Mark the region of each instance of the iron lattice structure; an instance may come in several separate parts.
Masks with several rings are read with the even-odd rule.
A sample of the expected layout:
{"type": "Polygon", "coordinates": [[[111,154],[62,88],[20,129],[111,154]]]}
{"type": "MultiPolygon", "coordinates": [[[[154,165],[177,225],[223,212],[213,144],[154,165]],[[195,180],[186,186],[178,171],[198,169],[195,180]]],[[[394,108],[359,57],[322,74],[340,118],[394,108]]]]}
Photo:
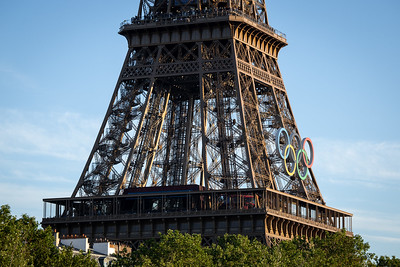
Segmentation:
{"type": "Polygon", "coordinates": [[[167,186],[199,184],[212,189],[271,188],[319,203],[325,203],[311,170],[305,180],[286,174],[283,160],[279,157],[275,144],[276,133],[282,127],[300,136],[278,66],[277,59],[279,50],[287,44],[285,36],[269,26],[264,1],[229,1],[201,2],[184,0],[166,1],[156,1],[141,0],[138,16],[121,26],[120,33],[127,38],[129,49],[107,112],[88,160],[72,196],[104,196],[121,194],[125,188],[153,186],[167,186]]]}
{"type": "Polygon", "coordinates": [[[226,233],[247,235],[268,244],[298,236],[311,237],[323,237],[326,231],[334,232],[344,227],[350,236],[352,214],[326,206],[311,168],[313,152],[303,150],[306,139],[301,140],[277,62],[279,50],[287,45],[285,35],[269,26],[264,0],[233,0],[211,1],[179,0],[141,0],[137,17],[122,23],[119,33],[128,40],[128,51],[105,117],[81,176],[70,198],[44,199],[43,227],[50,226],[64,236],[86,235],[93,242],[99,238],[130,243],[134,247],[144,240],[154,238],[170,229],[202,235],[204,243],[209,244],[226,233]]]}

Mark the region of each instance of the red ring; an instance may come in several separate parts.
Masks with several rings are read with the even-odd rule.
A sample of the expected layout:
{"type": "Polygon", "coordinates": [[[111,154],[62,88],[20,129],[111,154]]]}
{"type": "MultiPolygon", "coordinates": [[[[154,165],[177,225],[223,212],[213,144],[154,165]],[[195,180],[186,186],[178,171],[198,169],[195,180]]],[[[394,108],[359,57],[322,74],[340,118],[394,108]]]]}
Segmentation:
{"type": "Polygon", "coordinates": [[[310,138],[307,137],[302,140],[302,148],[305,152],[306,151],[304,146],[307,141],[309,144],[311,155],[310,160],[308,160],[308,156],[306,154],[308,153],[303,153],[303,159],[304,163],[307,168],[311,168],[313,164],[314,160],[314,150],[312,142],[310,138]]]}

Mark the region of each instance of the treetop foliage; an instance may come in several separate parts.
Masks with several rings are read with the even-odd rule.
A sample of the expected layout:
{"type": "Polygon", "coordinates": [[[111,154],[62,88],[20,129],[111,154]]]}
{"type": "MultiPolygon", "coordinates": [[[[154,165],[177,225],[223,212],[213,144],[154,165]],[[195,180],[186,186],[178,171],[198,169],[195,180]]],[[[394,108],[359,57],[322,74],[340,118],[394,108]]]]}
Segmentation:
{"type": "Polygon", "coordinates": [[[308,241],[302,238],[279,242],[276,246],[269,247],[256,240],[250,240],[247,236],[226,234],[218,239],[217,243],[210,246],[202,246],[200,235],[196,234],[191,235],[169,230],[166,234],[161,235],[158,241],[152,240],[142,243],[137,250],[130,253],[123,253],[117,256],[117,261],[113,262],[112,266],[319,266],[400,266],[400,259],[383,256],[379,258],[372,253],[368,253],[369,245],[358,234],[352,237],[346,236],[345,231],[334,233],[328,233],[325,239],[315,238],[308,241]]]}
{"type": "MultiPolygon", "coordinates": [[[[160,240],[150,240],[141,244],[138,249],[129,253],[125,252],[117,255],[117,259],[111,266],[249,266],[396,266],[400,266],[400,258],[384,256],[379,257],[369,252],[369,245],[358,235],[351,237],[346,236],[345,231],[334,233],[327,233],[325,239],[316,238],[309,240],[299,238],[281,242],[275,246],[269,247],[256,240],[250,240],[247,236],[226,234],[218,238],[217,242],[209,246],[202,246],[202,237],[197,234],[186,234],[170,230],[165,234],[160,234],[160,240]]],[[[51,228],[39,229],[39,225],[35,218],[24,215],[19,219],[11,214],[9,205],[3,205],[0,209],[0,266],[97,266],[97,262],[88,255],[81,253],[74,255],[72,248],[66,247],[60,250],[54,246],[54,237],[51,228]]]]}
{"type": "Polygon", "coordinates": [[[10,207],[7,205],[2,205],[0,209],[0,266],[75,266],[97,266],[97,262],[90,258],[90,254],[81,254],[74,255],[71,247],[65,247],[60,251],[54,244],[54,237],[51,228],[39,229],[39,225],[35,218],[24,215],[19,219],[15,216],[11,215],[10,207]]]}

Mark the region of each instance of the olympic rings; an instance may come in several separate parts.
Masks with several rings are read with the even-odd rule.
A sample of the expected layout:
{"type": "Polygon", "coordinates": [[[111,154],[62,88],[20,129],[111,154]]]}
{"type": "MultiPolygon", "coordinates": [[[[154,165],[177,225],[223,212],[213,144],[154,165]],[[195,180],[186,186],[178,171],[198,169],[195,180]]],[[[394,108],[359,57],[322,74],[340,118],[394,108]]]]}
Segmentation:
{"type": "Polygon", "coordinates": [[[310,138],[306,137],[300,141],[300,137],[296,132],[292,132],[290,136],[285,128],[280,128],[276,135],[275,143],[278,154],[284,161],[284,164],[287,175],[292,176],[296,173],[297,168],[297,173],[301,180],[305,180],[307,177],[309,172],[308,169],[312,167],[314,162],[314,150],[312,142],[310,138]],[[280,144],[281,134],[284,139],[284,145],[282,150],[280,144]],[[308,157],[307,150],[304,148],[307,143],[310,151],[310,158],[308,157]],[[289,170],[288,161],[294,165],[293,170],[289,170]],[[294,144],[297,143],[298,149],[296,153],[295,149],[294,144]]]}

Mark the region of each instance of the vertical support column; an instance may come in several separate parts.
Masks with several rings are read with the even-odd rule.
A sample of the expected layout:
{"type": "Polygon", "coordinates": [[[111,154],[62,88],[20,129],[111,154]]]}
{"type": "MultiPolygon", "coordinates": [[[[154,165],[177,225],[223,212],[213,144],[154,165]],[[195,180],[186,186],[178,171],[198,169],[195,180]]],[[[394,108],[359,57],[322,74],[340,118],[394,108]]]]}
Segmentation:
{"type": "Polygon", "coordinates": [[[146,165],[145,171],[143,177],[144,175],[144,180],[146,180],[147,181],[149,173],[153,164],[154,157],[156,153],[160,137],[162,130],[162,128],[167,111],[168,104],[170,95],[170,90],[168,90],[165,94],[164,98],[163,109],[159,123],[156,135],[156,139],[154,143],[154,145],[152,149],[151,154],[148,158],[146,165]]]}
{"type": "Polygon", "coordinates": [[[146,116],[149,108],[149,105],[154,86],[155,81],[154,77],[150,80],[150,84],[146,98],[145,104],[143,106],[143,110],[136,132],[135,137],[132,142],[130,148],[130,152],[128,157],[122,174],[120,179],[118,188],[116,194],[117,195],[119,194],[121,189],[123,189],[124,186],[126,182],[126,178],[133,156],[133,155],[138,144],[141,131],[146,116]]]}
{"type": "Polygon", "coordinates": [[[193,119],[193,113],[194,101],[193,96],[190,96],[188,103],[187,120],[186,127],[185,142],[184,159],[183,157],[184,163],[183,162],[182,180],[182,184],[186,185],[188,181],[187,182],[188,176],[188,167],[191,142],[191,138],[193,119]]]}
{"type": "Polygon", "coordinates": [[[46,215],[46,207],[47,203],[45,202],[43,202],[43,218],[48,218],[46,215]]]}
{"type": "Polygon", "coordinates": [[[333,225],[334,227],[338,227],[337,219],[337,215],[338,217],[336,210],[333,214],[333,225]]]}
{"type": "Polygon", "coordinates": [[[204,83],[203,78],[201,73],[200,78],[200,88],[201,92],[200,93],[201,108],[201,112],[202,144],[202,163],[203,167],[202,170],[201,185],[206,187],[207,191],[209,188],[209,182],[208,180],[209,176],[207,162],[207,142],[208,142],[206,134],[207,130],[206,119],[206,104],[204,100],[204,83]]]}
{"type": "Polygon", "coordinates": [[[175,104],[173,98],[169,109],[167,122],[168,122],[167,136],[166,145],[166,151],[164,159],[163,172],[162,182],[162,186],[167,186],[168,172],[170,168],[170,161],[171,149],[173,138],[174,133],[173,128],[175,117],[176,104],[175,104]]]}
{"type": "Polygon", "coordinates": [[[205,98],[204,85],[204,81],[203,74],[204,76],[203,67],[202,46],[202,42],[198,42],[198,51],[199,73],[199,78],[200,100],[200,104],[201,122],[202,144],[202,172],[200,184],[208,190],[209,188],[209,177],[207,159],[207,147],[208,139],[206,135],[207,131],[207,124],[206,126],[207,120],[206,107],[205,98]]]}
{"type": "Polygon", "coordinates": [[[225,188],[229,189],[233,188],[233,182],[231,178],[229,163],[229,155],[228,148],[226,144],[227,134],[226,128],[225,114],[225,110],[224,112],[225,106],[223,92],[224,89],[221,74],[222,73],[218,72],[215,77],[216,81],[215,96],[216,107],[217,119],[218,135],[220,144],[219,148],[220,150],[222,174],[222,177],[226,178],[225,181],[225,188]]]}
{"type": "MultiPolygon", "coordinates": [[[[159,46],[158,49],[156,59],[153,66],[153,72],[150,81],[148,92],[145,103],[143,106],[142,115],[138,124],[135,136],[132,143],[131,143],[129,156],[128,157],[123,171],[120,178],[118,187],[116,191],[116,195],[120,195],[120,190],[125,186],[127,173],[131,163],[133,156],[135,150],[138,144],[138,140],[143,124],[145,118],[149,108],[149,105],[155,82],[155,71],[156,71],[159,64],[162,48],[162,46],[159,46]]],[[[141,4],[142,6],[142,2],[141,0],[141,4]]],[[[121,70],[121,74],[122,76],[122,72],[121,70]]],[[[127,57],[126,62],[128,59],[127,57]]],[[[141,13],[140,9],[139,10],[141,13]]]]}
{"type": "Polygon", "coordinates": [[[237,58],[238,58],[236,47],[235,39],[233,39],[232,42],[232,47],[233,51],[232,54],[234,58],[235,66],[234,70],[235,76],[235,85],[237,97],[237,101],[239,104],[239,109],[240,109],[239,113],[241,118],[242,128],[242,136],[245,147],[246,155],[248,163],[248,174],[251,184],[252,188],[256,188],[255,175],[254,173],[252,159],[249,146],[249,142],[248,138],[247,133],[246,121],[244,113],[244,107],[243,98],[241,90],[242,90],[239,75],[240,75],[237,58]]]}

